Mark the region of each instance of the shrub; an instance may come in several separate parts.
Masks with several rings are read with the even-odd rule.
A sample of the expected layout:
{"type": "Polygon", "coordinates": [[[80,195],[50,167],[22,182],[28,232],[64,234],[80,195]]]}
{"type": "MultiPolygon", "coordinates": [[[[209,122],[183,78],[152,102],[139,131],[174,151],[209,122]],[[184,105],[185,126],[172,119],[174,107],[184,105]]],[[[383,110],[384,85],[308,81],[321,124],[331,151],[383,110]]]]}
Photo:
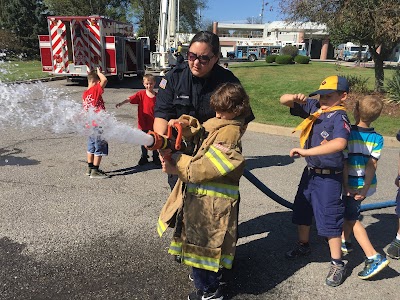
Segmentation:
{"type": "Polygon", "coordinates": [[[364,94],[369,92],[369,91],[366,84],[369,79],[370,78],[363,78],[362,76],[354,75],[338,75],[344,77],[348,82],[350,87],[350,91],[358,93],[362,93],[364,94]]]}
{"type": "Polygon", "coordinates": [[[277,64],[292,64],[293,62],[293,57],[289,55],[280,55],[278,56],[277,56],[275,61],[276,61],[277,64]]]}
{"type": "Polygon", "coordinates": [[[279,55],[270,55],[266,56],[266,59],[265,59],[267,63],[272,63],[276,61],[276,57],[279,55]]]}
{"type": "Polygon", "coordinates": [[[295,62],[299,64],[308,64],[310,62],[310,58],[307,56],[301,55],[297,55],[294,59],[295,62]]]}
{"type": "Polygon", "coordinates": [[[292,45],[288,45],[284,47],[281,50],[281,54],[284,55],[288,55],[292,56],[293,59],[296,55],[297,57],[298,51],[297,47],[296,47],[292,45]]]}
{"type": "Polygon", "coordinates": [[[386,90],[389,96],[390,101],[393,102],[400,104],[400,68],[397,68],[392,78],[387,81],[387,83],[386,90]]]}

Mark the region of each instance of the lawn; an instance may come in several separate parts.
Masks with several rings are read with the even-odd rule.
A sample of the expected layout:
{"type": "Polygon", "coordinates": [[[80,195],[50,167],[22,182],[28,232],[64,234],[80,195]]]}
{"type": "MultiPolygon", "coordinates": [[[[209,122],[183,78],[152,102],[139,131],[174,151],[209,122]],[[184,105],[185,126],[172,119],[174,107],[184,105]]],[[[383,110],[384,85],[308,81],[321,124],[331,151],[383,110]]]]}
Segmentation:
{"type": "MultiPolygon", "coordinates": [[[[308,94],[318,89],[321,82],[325,77],[332,75],[355,75],[364,78],[368,78],[367,84],[368,88],[372,91],[374,87],[374,70],[370,68],[338,66],[332,63],[316,62],[312,62],[308,64],[279,65],[275,64],[268,64],[263,61],[230,64],[230,68],[235,75],[239,78],[249,95],[253,111],[256,117],[256,122],[274,125],[293,127],[299,123],[299,118],[290,116],[287,108],[279,104],[279,99],[282,94],[287,93],[301,93],[308,94]]],[[[5,82],[48,77],[49,75],[41,71],[41,65],[40,61],[12,61],[10,62],[0,62],[0,81],[5,82]]],[[[400,120],[399,115],[400,105],[390,105],[388,104],[382,115],[373,125],[377,131],[385,135],[394,136],[400,128],[400,120]]],[[[385,69],[385,78],[390,78],[395,70],[385,69]]],[[[361,95],[352,95],[350,92],[349,103],[361,95]]],[[[348,113],[351,120],[353,115],[348,113]]]]}
{"type": "Polygon", "coordinates": [[[5,61],[7,62],[0,61],[0,82],[11,82],[30,79],[35,79],[49,77],[48,73],[42,72],[42,67],[40,61],[5,61]]]}
{"type": "MultiPolygon", "coordinates": [[[[302,93],[307,95],[313,91],[317,90],[322,80],[331,75],[355,75],[364,78],[368,78],[367,84],[368,88],[372,91],[374,87],[374,70],[370,68],[338,66],[332,63],[314,62],[307,64],[280,65],[274,64],[268,64],[262,61],[257,62],[234,64],[230,64],[230,68],[235,75],[240,79],[250,97],[251,105],[256,118],[256,122],[281,126],[294,127],[301,121],[296,117],[290,116],[288,108],[280,105],[279,99],[282,94],[289,93],[302,93]]],[[[384,135],[395,136],[400,127],[399,113],[392,115],[388,113],[383,113],[381,117],[373,124],[377,131],[384,135]]],[[[385,70],[385,78],[390,78],[395,70],[385,70]]],[[[391,109],[400,110],[400,105],[390,105],[391,109]]],[[[352,101],[352,96],[350,93],[348,101],[352,101]]],[[[349,116],[352,120],[352,115],[349,111],[349,116]]]]}

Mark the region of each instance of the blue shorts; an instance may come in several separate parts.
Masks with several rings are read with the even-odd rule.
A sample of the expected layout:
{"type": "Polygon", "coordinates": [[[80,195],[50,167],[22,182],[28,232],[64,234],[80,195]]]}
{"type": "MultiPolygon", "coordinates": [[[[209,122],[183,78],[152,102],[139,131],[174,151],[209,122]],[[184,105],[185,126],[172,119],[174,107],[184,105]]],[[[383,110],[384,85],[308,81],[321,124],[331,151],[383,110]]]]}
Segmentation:
{"type": "Polygon", "coordinates": [[[354,197],[347,196],[343,196],[343,200],[345,208],[344,218],[347,220],[351,221],[355,221],[359,220],[359,218],[361,210],[361,205],[362,201],[358,201],[354,199],[354,197]]]}
{"type": "Polygon", "coordinates": [[[306,167],[301,178],[297,193],[294,201],[292,223],[299,225],[311,225],[313,216],[314,216],[318,233],[320,236],[331,237],[336,237],[341,235],[344,218],[344,206],[341,198],[342,186],[342,173],[338,174],[323,175],[310,172],[306,167]]]}
{"type": "Polygon", "coordinates": [[[399,188],[396,199],[396,213],[399,218],[400,218],[400,188],[399,188]]]}
{"type": "Polygon", "coordinates": [[[87,151],[89,154],[93,154],[96,156],[107,156],[108,154],[108,142],[103,139],[102,138],[100,132],[97,131],[97,135],[96,133],[89,136],[87,142],[87,151]]]}

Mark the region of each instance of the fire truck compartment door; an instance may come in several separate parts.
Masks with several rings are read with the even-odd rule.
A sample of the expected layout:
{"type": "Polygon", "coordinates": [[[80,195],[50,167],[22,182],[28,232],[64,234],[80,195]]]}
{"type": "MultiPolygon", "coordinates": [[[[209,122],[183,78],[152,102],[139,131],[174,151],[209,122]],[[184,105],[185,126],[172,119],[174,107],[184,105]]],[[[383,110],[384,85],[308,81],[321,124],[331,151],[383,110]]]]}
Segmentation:
{"type": "Polygon", "coordinates": [[[38,36],[39,40],[40,54],[41,58],[42,70],[44,72],[52,72],[53,70],[52,56],[51,52],[50,37],[49,35],[40,35],[38,36]]]}
{"type": "Polygon", "coordinates": [[[117,49],[116,41],[116,37],[112,36],[107,36],[105,37],[106,43],[105,51],[106,59],[106,71],[112,75],[116,75],[117,73],[117,58],[116,47],[117,49]]]}

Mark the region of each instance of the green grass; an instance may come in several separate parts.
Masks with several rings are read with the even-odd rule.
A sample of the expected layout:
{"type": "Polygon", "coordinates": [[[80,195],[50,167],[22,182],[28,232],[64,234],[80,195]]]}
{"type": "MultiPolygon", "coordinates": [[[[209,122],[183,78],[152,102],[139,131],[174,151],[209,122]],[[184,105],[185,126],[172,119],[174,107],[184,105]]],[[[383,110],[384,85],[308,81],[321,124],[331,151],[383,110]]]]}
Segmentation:
{"type": "Polygon", "coordinates": [[[51,76],[47,73],[43,72],[42,71],[41,61],[8,61],[4,62],[0,62],[0,82],[11,82],[23,80],[43,78],[51,76]]]}
{"type": "MultiPolygon", "coordinates": [[[[331,63],[315,62],[307,64],[279,65],[258,61],[260,62],[233,64],[229,65],[232,72],[240,79],[250,98],[252,108],[256,118],[255,122],[290,127],[295,127],[300,121],[298,117],[291,116],[287,107],[283,106],[279,103],[279,99],[282,94],[289,93],[302,93],[307,95],[313,91],[317,90],[322,80],[327,77],[333,75],[356,75],[364,78],[368,78],[367,85],[372,92],[374,88],[374,69],[370,68],[358,68],[339,66],[331,63]]],[[[384,135],[394,136],[399,129],[399,121],[396,117],[382,116],[373,124],[377,131],[384,135]]],[[[385,78],[391,78],[393,70],[385,70],[385,78]]],[[[348,117],[352,117],[351,112],[348,117]]]]}
{"type": "MultiPolygon", "coordinates": [[[[331,63],[315,62],[308,64],[279,65],[275,64],[268,64],[262,61],[247,63],[231,64],[230,68],[241,81],[250,97],[252,108],[256,118],[256,122],[274,125],[290,127],[294,127],[301,121],[296,117],[290,116],[288,109],[279,103],[279,99],[282,94],[289,93],[301,93],[308,94],[318,89],[322,80],[328,76],[333,75],[356,75],[364,78],[368,78],[367,84],[368,88],[372,91],[374,87],[374,70],[371,68],[359,68],[340,66],[331,63]]],[[[0,81],[5,82],[42,78],[50,76],[41,70],[41,61],[12,61],[10,62],[0,62],[0,81]]],[[[394,136],[400,127],[398,118],[389,116],[381,116],[373,125],[377,131],[385,135],[394,136]]],[[[390,78],[395,70],[385,69],[385,78],[390,78]]],[[[348,117],[352,118],[350,112],[348,117]]]]}

